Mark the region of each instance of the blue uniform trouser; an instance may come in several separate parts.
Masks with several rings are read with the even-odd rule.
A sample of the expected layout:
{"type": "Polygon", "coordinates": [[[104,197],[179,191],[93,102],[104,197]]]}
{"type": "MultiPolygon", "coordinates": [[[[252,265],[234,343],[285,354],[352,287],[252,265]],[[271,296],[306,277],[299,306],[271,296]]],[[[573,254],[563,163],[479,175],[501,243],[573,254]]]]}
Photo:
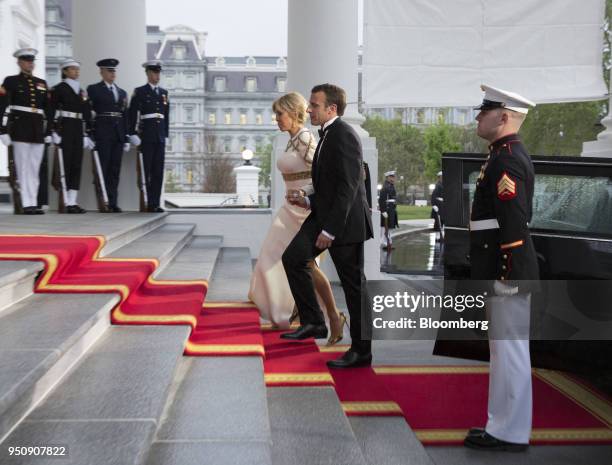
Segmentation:
{"type": "Polygon", "coordinates": [[[118,195],[118,190],[124,143],[118,140],[100,140],[96,141],[96,146],[99,156],[102,169],[110,207],[117,207],[118,195]]]}
{"type": "Polygon", "coordinates": [[[161,142],[143,142],[140,148],[143,155],[144,168],[146,179],[148,202],[148,207],[160,207],[160,199],[163,182],[165,153],[165,143],[161,142]]]}

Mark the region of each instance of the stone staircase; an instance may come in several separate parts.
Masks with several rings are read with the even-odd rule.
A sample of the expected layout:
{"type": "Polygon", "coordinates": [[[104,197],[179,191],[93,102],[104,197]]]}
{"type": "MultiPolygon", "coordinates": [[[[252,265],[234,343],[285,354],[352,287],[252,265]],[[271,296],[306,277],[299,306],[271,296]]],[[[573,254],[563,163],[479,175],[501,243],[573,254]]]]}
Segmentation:
{"type": "MultiPolygon", "coordinates": [[[[9,446],[67,445],[69,457],[61,463],[79,464],[208,465],[355,464],[360,465],[429,464],[433,463],[404,420],[400,418],[346,418],[333,388],[266,388],[261,357],[184,357],[182,353],[190,328],[178,326],[110,326],[110,310],[120,299],[114,294],[33,294],[34,279],[43,267],[36,262],[0,261],[0,464],[56,464],[58,458],[8,456],[9,446]]],[[[165,223],[165,215],[125,215],[115,216],[100,256],[158,258],[160,265],[155,277],[159,279],[205,279],[210,282],[207,300],[246,300],[252,265],[248,248],[226,248],[219,236],[194,236],[194,225],[165,223]]],[[[92,215],[93,221],[77,233],[95,234],[103,219],[92,215]]]]}

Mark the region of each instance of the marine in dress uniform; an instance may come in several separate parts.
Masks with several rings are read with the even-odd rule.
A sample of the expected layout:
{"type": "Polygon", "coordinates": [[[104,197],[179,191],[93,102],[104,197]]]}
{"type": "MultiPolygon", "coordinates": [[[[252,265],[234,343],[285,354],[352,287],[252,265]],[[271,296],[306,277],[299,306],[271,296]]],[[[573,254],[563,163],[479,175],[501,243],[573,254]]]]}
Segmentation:
{"type": "Polygon", "coordinates": [[[465,446],[478,449],[519,451],[527,448],[531,431],[532,407],[531,366],[529,348],[529,320],[531,292],[536,289],[539,276],[537,258],[528,227],[532,214],[532,201],[534,190],[534,169],[530,158],[517,133],[529,109],[536,104],[515,93],[482,85],[485,96],[478,117],[478,135],[490,141],[489,154],[477,180],[470,218],[470,246],[471,278],[478,280],[491,280],[493,284],[492,295],[487,300],[487,310],[489,319],[490,377],[489,383],[488,420],[485,428],[473,428],[464,441],[465,446]]]}
{"type": "Polygon", "coordinates": [[[442,212],[443,202],[443,190],[442,171],[439,171],[437,174],[438,179],[436,183],[433,191],[431,197],[431,201],[432,209],[430,217],[434,220],[434,231],[441,231],[443,226],[442,212]]]}
{"type": "Polygon", "coordinates": [[[16,51],[13,55],[17,58],[17,62],[21,72],[16,75],[6,77],[0,89],[0,140],[7,146],[12,145],[23,210],[24,214],[44,214],[43,210],[37,207],[37,200],[40,180],[39,175],[45,147],[45,143],[51,142],[48,122],[51,120],[51,107],[48,95],[48,88],[45,80],[33,76],[34,63],[37,50],[30,48],[25,48],[16,51]]]}
{"type": "Polygon", "coordinates": [[[146,183],[148,206],[148,212],[161,212],[165,211],[160,207],[160,200],[163,183],[166,139],[169,135],[169,104],[168,91],[159,86],[160,74],[163,64],[159,61],[155,60],[143,63],[149,83],[135,89],[131,99],[129,111],[129,126],[130,142],[134,145],[139,145],[143,156],[144,168],[146,183]]]}
{"type": "Polygon", "coordinates": [[[379,209],[381,212],[381,246],[384,248],[391,248],[392,244],[391,235],[386,231],[399,227],[396,205],[396,192],[394,184],[396,177],[396,171],[392,170],[384,173],[385,177],[385,181],[379,195],[378,204],[379,202],[379,209]]]}
{"type": "Polygon", "coordinates": [[[77,198],[80,187],[81,171],[83,155],[83,148],[92,149],[95,145],[90,137],[91,129],[91,107],[87,93],[80,85],[78,78],[81,64],[73,59],[67,59],[61,65],[63,80],[52,89],[51,96],[54,117],[52,137],[55,143],[62,148],[67,193],[66,208],[66,213],[83,213],[87,211],[78,205],[77,198]]]}
{"type": "Polygon", "coordinates": [[[93,134],[103,173],[109,204],[109,212],[120,213],[121,209],[118,205],[118,189],[123,152],[128,152],[130,148],[128,137],[128,97],[126,91],[118,87],[115,83],[116,68],[120,62],[116,59],[108,58],[97,62],[103,80],[98,83],[88,86],[87,91],[95,117],[93,127],[93,134]]]}

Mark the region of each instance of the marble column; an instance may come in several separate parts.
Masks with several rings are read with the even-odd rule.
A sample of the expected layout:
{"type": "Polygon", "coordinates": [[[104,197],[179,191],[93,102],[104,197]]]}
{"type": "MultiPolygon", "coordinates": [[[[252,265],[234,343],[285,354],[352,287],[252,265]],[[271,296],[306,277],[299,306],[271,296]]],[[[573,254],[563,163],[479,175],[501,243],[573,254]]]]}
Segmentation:
{"type": "MultiPolygon", "coordinates": [[[[360,125],[365,121],[358,111],[358,25],[358,0],[310,0],[306,2],[302,0],[288,0],[288,75],[287,90],[299,92],[308,99],[313,85],[329,82],[338,85],[346,91],[348,105],[343,118],[353,126],[361,138],[364,159],[368,164],[372,175],[371,186],[373,195],[376,196],[377,172],[377,153],[375,142],[360,125]]],[[[372,218],[376,237],[366,242],[365,259],[365,272],[368,279],[380,279],[379,214],[375,206],[372,218]]],[[[284,184],[279,172],[273,168],[272,183],[272,208],[277,209],[283,201],[284,191],[284,184]]],[[[274,158],[272,166],[275,167],[275,160],[284,151],[288,138],[283,134],[276,138],[273,152],[274,158]]],[[[325,259],[322,266],[330,279],[337,281],[337,275],[330,259],[325,259]]]]}
{"type": "MultiPolygon", "coordinates": [[[[80,81],[84,88],[101,80],[99,69],[94,63],[103,58],[117,58],[120,62],[117,71],[116,84],[131,96],[134,88],[146,83],[146,76],[141,65],[146,59],[146,19],[145,0],[106,0],[102,2],[98,0],[72,0],[72,18],[73,52],[75,58],[82,63],[80,81]]],[[[129,153],[124,153],[121,171],[120,184],[118,190],[118,205],[126,211],[137,211],[139,207],[139,191],[137,186],[136,165],[136,151],[133,146],[129,153]]],[[[90,152],[85,150],[82,170],[81,187],[78,201],[81,206],[89,210],[97,210],[97,205],[91,165],[92,159],[90,152]]],[[[55,197],[51,201],[52,208],[57,208],[57,201],[55,197]]]]}

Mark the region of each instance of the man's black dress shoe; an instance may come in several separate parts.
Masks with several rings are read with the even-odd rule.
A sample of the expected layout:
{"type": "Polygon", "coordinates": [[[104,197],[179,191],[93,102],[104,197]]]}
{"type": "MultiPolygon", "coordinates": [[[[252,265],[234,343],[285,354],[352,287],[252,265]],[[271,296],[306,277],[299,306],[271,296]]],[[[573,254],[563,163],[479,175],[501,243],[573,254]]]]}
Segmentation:
{"type": "Polygon", "coordinates": [[[117,206],[112,206],[114,207],[109,207],[112,212],[115,213],[122,213],[122,209],[121,208],[117,206]]]}
{"type": "MultiPolygon", "coordinates": [[[[464,441],[464,446],[474,449],[483,450],[499,451],[520,452],[527,450],[529,444],[515,443],[504,441],[496,438],[485,431],[481,429],[481,433],[472,435],[468,434],[464,441]]],[[[475,429],[469,431],[476,433],[475,429]]]]}
{"type": "Polygon", "coordinates": [[[155,213],[161,213],[166,211],[162,208],[158,206],[156,207],[150,207],[148,208],[148,212],[155,213]]]}
{"type": "Polygon", "coordinates": [[[299,327],[296,331],[282,334],[280,337],[284,339],[295,340],[301,340],[313,337],[313,338],[317,339],[322,338],[327,338],[328,332],[326,325],[319,325],[307,324],[299,327]]]}
{"type": "Polygon", "coordinates": [[[468,432],[467,436],[478,436],[482,435],[485,431],[485,429],[484,428],[476,427],[475,428],[471,428],[468,432]]]}
{"type": "Polygon", "coordinates": [[[81,214],[86,213],[86,210],[81,207],[77,205],[70,205],[72,206],[68,206],[66,210],[68,214],[81,214]]]}
{"type": "Polygon", "coordinates": [[[27,215],[41,215],[45,213],[42,209],[38,207],[33,206],[31,207],[24,207],[23,209],[23,213],[27,215]]]}
{"type": "Polygon", "coordinates": [[[327,362],[327,366],[331,368],[350,368],[366,366],[370,366],[372,361],[372,353],[364,354],[360,354],[349,349],[340,359],[331,360],[327,362]]]}

